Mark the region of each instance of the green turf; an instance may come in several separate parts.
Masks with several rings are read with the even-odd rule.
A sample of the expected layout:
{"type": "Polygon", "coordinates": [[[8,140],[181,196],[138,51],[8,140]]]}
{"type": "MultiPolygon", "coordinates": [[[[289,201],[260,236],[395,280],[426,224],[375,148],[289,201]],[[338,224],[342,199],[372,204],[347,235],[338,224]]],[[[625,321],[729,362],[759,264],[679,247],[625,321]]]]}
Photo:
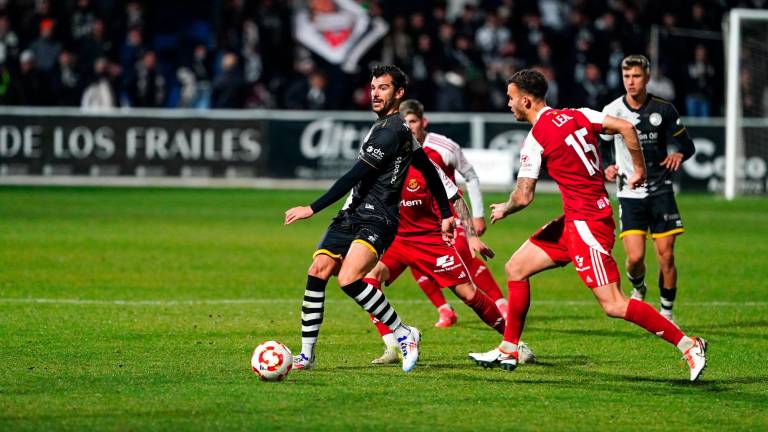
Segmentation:
{"type": "MultiPolygon", "coordinates": [[[[331,282],[315,372],[294,372],[282,383],[261,383],[249,370],[250,351],[259,343],[272,338],[299,348],[299,307],[311,252],[333,213],[331,208],[310,220],[282,227],[282,213],[288,207],[309,202],[318,192],[233,190],[51,188],[0,187],[0,430],[442,430],[768,430],[768,287],[768,230],[765,223],[768,200],[742,199],[731,203],[709,196],[682,196],[679,200],[687,231],[676,247],[680,279],[676,315],[684,329],[711,340],[710,364],[700,383],[691,385],[676,349],[631,324],[605,318],[570,266],[534,277],[533,302],[524,336],[542,363],[511,372],[478,369],[465,358],[468,351],[491,349],[500,339],[455,298],[450,299],[461,317],[454,329],[434,330],[435,312],[408,276],[387,291],[404,320],[423,329],[423,357],[414,372],[405,375],[398,367],[370,367],[369,361],[380,354],[381,344],[363,312],[331,282]],[[242,300],[224,305],[218,300],[242,300]]],[[[485,239],[501,256],[490,263],[500,281],[504,261],[532,231],[560,212],[557,195],[540,195],[530,208],[490,228],[485,239]]],[[[650,301],[656,304],[656,285],[651,277],[650,301]]],[[[487,203],[503,199],[502,195],[487,195],[487,203]]],[[[650,259],[648,274],[655,274],[656,264],[650,259]]]]}

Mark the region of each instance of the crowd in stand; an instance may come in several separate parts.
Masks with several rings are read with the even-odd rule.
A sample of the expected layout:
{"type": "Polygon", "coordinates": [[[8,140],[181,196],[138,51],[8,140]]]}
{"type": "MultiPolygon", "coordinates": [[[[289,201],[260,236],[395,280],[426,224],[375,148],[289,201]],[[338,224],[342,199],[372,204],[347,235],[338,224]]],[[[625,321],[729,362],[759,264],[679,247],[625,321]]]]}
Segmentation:
{"type": "Polygon", "coordinates": [[[390,26],[386,35],[365,54],[356,73],[345,71],[294,41],[292,16],[298,2],[284,0],[165,0],[156,2],[132,0],[0,0],[0,105],[77,106],[94,110],[128,107],[327,109],[368,109],[368,65],[376,61],[400,65],[413,78],[410,96],[420,99],[429,111],[502,111],[506,110],[505,81],[516,69],[537,66],[552,82],[548,100],[553,105],[600,107],[623,92],[618,64],[626,54],[659,54],[650,91],[673,100],[683,114],[700,116],[721,115],[723,102],[723,46],[720,20],[730,7],[760,7],[761,0],[737,1],[664,2],[651,0],[549,0],[527,1],[501,0],[359,0],[371,16],[383,18],[390,26]],[[658,53],[649,53],[650,26],[658,25],[658,53]]]}

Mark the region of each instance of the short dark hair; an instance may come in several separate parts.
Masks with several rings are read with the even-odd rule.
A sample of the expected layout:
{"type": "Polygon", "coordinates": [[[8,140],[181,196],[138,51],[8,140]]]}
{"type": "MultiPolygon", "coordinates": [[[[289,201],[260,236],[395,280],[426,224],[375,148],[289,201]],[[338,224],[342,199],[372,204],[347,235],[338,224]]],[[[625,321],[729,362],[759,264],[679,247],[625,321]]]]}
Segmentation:
{"type": "Polygon", "coordinates": [[[621,65],[622,70],[628,70],[634,67],[640,67],[644,72],[649,73],[650,69],[650,63],[647,57],[643,55],[630,55],[626,57],[622,60],[621,65]]]}
{"type": "Polygon", "coordinates": [[[402,102],[399,107],[400,114],[404,117],[410,114],[414,114],[419,118],[423,118],[424,114],[424,105],[417,100],[413,99],[409,99],[402,102]]]}
{"type": "Polygon", "coordinates": [[[548,89],[547,81],[542,73],[533,69],[523,69],[513,74],[507,81],[507,85],[511,84],[515,84],[519,89],[533,97],[539,99],[544,99],[548,89]]]}
{"type": "Polygon", "coordinates": [[[392,79],[392,82],[396,89],[402,88],[403,90],[407,89],[409,83],[408,76],[398,67],[394,65],[377,65],[371,70],[371,74],[372,78],[376,78],[385,75],[390,75],[392,79]]]}

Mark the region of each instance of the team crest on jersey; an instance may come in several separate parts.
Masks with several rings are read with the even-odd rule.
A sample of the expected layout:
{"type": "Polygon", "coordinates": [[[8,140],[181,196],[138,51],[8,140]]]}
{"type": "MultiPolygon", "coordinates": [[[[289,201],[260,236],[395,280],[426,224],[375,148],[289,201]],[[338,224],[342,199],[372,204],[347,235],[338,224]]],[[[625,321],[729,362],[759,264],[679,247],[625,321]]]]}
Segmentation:
{"type": "Polygon", "coordinates": [[[649,117],[649,122],[654,126],[658,126],[660,125],[662,121],[662,116],[658,113],[652,113],[649,117]]]}
{"type": "Polygon", "coordinates": [[[410,178],[406,187],[409,192],[414,192],[418,191],[419,187],[418,181],[414,178],[410,178]]]}

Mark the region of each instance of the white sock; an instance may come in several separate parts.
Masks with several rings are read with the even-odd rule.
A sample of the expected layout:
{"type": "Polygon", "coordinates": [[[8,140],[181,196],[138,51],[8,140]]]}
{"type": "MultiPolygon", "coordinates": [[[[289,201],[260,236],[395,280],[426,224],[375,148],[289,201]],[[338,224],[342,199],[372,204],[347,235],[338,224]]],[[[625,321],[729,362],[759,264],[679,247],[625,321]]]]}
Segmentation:
{"type": "Polygon", "coordinates": [[[313,355],[314,347],[314,343],[302,343],[302,347],[301,351],[306,357],[311,359],[313,355]]]}
{"type": "Polygon", "coordinates": [[[383,336],[382,335],[382,339],[384,343],[387,348],[394,347],[398,347],[398,344],[397,339],[394,334],[395,333],[390,333],[383,336]]]}
{"type": "Polygon", "coordinates": [[[677,348],[681,351],[679,352],[684,353],[688,350],[693,347],[694,343],[693,339],[687,336],[683,336],[679,342],[678,341],[677,348]]]}
{"type": "Polygon", "coordinates": [[[408,336],[411,332],[410,328],[404,324],[400,323],[397,327],[393,329],[393,333],[396,339],[399,339],[405,336],[408,336]]]}
{"type": "Polygon", "coordinates": [[[500,308],[507,305],[507,300],[504,298],[498,298],[500,299],[496,300],[495,305],[498,307],[496,308],[500,308]]]}
{"type": "Polygon", "coordinates": [[[438,312],[442,310],[448,309],[446,310],[452,310],[452,308],[447,302],[439,307],[438,308],[438,312]]]}
{"type": "Polygon", "coordinates": [[[517,352],[518,350],[518,345],[507,341],[502,341],[502,342],[499,346],[499,348],[502,352],[507,353],[517,352]]]}

